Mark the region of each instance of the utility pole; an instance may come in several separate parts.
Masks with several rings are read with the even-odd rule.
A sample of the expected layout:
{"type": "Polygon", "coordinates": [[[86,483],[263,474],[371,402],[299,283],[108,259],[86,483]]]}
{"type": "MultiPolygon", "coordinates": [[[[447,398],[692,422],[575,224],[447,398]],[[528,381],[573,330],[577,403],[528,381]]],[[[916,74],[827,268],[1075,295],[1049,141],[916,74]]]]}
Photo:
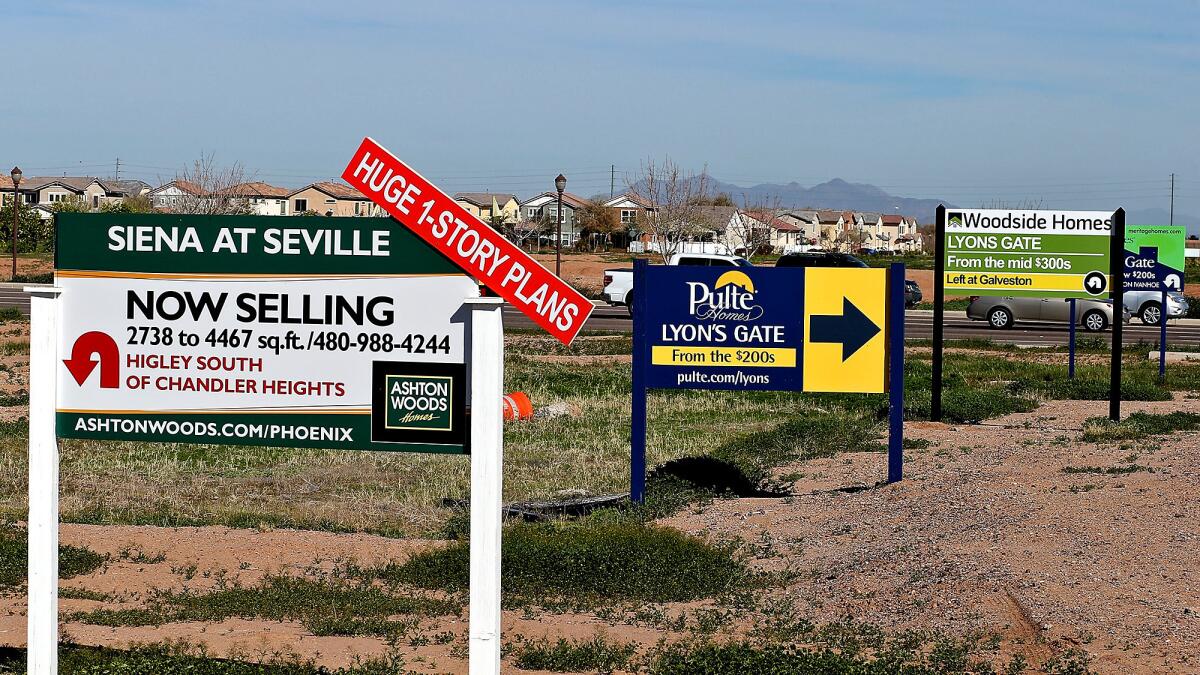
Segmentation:
{"type": "Polygon", "coordinates": [[[615,164],[610,165],[610,199],[614,198],[615,186],[615,164]]]}
{"type": "Polygon", "coordinates": [[[118,156],[115,163],[115,174],[114,179],[119,181],[120,177],[120,161],[118,156]]]}
{"type": "Polygon", "coordinates": [[[1169,215],[1170,220],[1169,225],[1173,225],[1174,198],[1175,186],[1175,174],[1171,172],[1170,179],[1170,217],[1169,215]]]}

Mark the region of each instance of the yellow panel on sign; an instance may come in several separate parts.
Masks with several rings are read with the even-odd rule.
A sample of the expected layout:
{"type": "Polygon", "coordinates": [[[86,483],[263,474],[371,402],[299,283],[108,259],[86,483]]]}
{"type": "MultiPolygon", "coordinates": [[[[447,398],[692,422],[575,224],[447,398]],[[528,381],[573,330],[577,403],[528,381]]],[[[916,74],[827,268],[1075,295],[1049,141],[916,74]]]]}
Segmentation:
{"type": "Polygon", "coordinates": [[[858,268],[810,268],[805,271],[804,302],[803,390],[813,392],[883,393],[886,385],[887,270],[858,268]]]}
{"type": "Polygon", "coordinates": [[[796,367],[796,350],[791,348],[723,347],[680,347],[656,345],[652,347],[651,361],[652,365],[723,366],[752,367],[796,367]]]}

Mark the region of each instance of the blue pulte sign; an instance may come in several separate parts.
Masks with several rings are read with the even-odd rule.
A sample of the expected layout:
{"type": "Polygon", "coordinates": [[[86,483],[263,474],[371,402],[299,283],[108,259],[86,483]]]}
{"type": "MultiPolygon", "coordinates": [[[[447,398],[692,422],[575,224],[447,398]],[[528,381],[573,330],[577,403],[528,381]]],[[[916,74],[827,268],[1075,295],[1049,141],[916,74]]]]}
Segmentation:
{"type": "Polygon", "coordinates": [[[640,346],[647,352],[640,355],[647,365],[646,384],[651,388],[745,389],[802,390],[803,295],[804,269],[794,268],[785,269],[648,266],[643,280],[653,292],[645,311],[639,313],[640,346]]]}
{"type": "Polygon", "coordinates": [[[651,266],[640,260],[635,262],[632,311],[634,327],[631,421],[631,499],[640,503],[645,497],[647,394],[649,389],[668,388],[864,393],[890,393],[888,482],[900,481],[902,474],[903,418],[904,265],[895,263],[890,269],[834,268],[758,268],[748,265],[716,267],[680,266],[651,266]]]}

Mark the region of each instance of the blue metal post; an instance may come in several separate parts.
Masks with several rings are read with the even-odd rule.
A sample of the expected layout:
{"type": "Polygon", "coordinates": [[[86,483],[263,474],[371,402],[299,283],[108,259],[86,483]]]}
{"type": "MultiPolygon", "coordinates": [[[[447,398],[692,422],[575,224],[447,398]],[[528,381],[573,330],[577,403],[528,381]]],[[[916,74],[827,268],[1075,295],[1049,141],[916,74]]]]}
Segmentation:
{"type": "Polygon", "coordinates": [[[645,333],[645,318],[647,285],[645,279],[647,260],[637,258],[634,262],[632,315],[633,321],[631,434],[631,500],[635,503],[644,503],[646,482],[646,405],[647,393],[645,383],[645,368],[647,367],[648,349],[645,333]]]}
{"type": "Polygon", "coordinates": [[[888,484],[902,480],[903,468],[904,377],[905,269],[904,263],[893,263],[890,267],[888,290],[888,319],[889,343],[888,360],[889,419],[888,484]]]}
{"type": "Polygon", "coordinates": [[[1159,379],[1164,381],[1165,377],[1165,364],[1167,348],[1167,317],[1168,313],[1167,304],[1168,297],[1165,285],[1161,291],[1160,314],[1160,356],[1159,379]]]}
{"type": "Polygon", "coordinates": [[[1076,306],[1076,299],[1072,297],[1069,301],[1070,308],[1069,315],[1070,315],[1069,322],[1069,364],[1068,373],[1069,379],[1074,379],[1075,373],[1076,351],[1076,325],[1077,321],[1076,306]]]}

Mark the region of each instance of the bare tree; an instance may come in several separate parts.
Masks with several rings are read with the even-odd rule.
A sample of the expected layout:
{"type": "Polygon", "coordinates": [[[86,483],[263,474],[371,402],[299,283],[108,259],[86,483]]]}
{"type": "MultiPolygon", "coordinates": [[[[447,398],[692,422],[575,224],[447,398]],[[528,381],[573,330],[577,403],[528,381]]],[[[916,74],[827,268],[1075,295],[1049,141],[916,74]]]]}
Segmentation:
{"type": "Polygon", "coordinates": [[[539,237],[549,229],[551,219],[544,214],[534,218],[525,218],[519,217],[515,220],[501,223],[499,229],[511,241],[519,247],[528,246],[529,250],[533,249],[532,243],[537,243],[540,250],[539,237]]]}
{"type": "Polygon", "coordinates": [[[251,212],[248,199],[242,187],[249,179],[239,162],[226,166],[216,164],[213,153],[209,153],[192,162],[192,166],[178,173],[174,179],[176,186],[183,193],[171,207],[172,211],[183,214],[226,215],[246,214],[251,212]]]}
{"type": "Polygon", "coordinates": [[[742,199],[742,207],[737,214],[737,225],[728,229],[725,238],[729,247],[732,251],[742,250],[747,259],[760,252],[769,251],[773,248],[772,235],[780,208],[780,199],[765,197],[753,201],[743,192],[742,199]]]}
{"type": "Polygon", "coordinates": [[[664,263],[668,262],[682,241],[712,232],[700,216],[703,201],[708,195],[709,178],[705,169],[698,174],[683,170],[668,157],[660,161],[649,159],[643,163],[636,180],[627,186],[629,193],[648,207],[638,222],[639,229],[651,237],[651,248],[656,248],[664,263]]]}

